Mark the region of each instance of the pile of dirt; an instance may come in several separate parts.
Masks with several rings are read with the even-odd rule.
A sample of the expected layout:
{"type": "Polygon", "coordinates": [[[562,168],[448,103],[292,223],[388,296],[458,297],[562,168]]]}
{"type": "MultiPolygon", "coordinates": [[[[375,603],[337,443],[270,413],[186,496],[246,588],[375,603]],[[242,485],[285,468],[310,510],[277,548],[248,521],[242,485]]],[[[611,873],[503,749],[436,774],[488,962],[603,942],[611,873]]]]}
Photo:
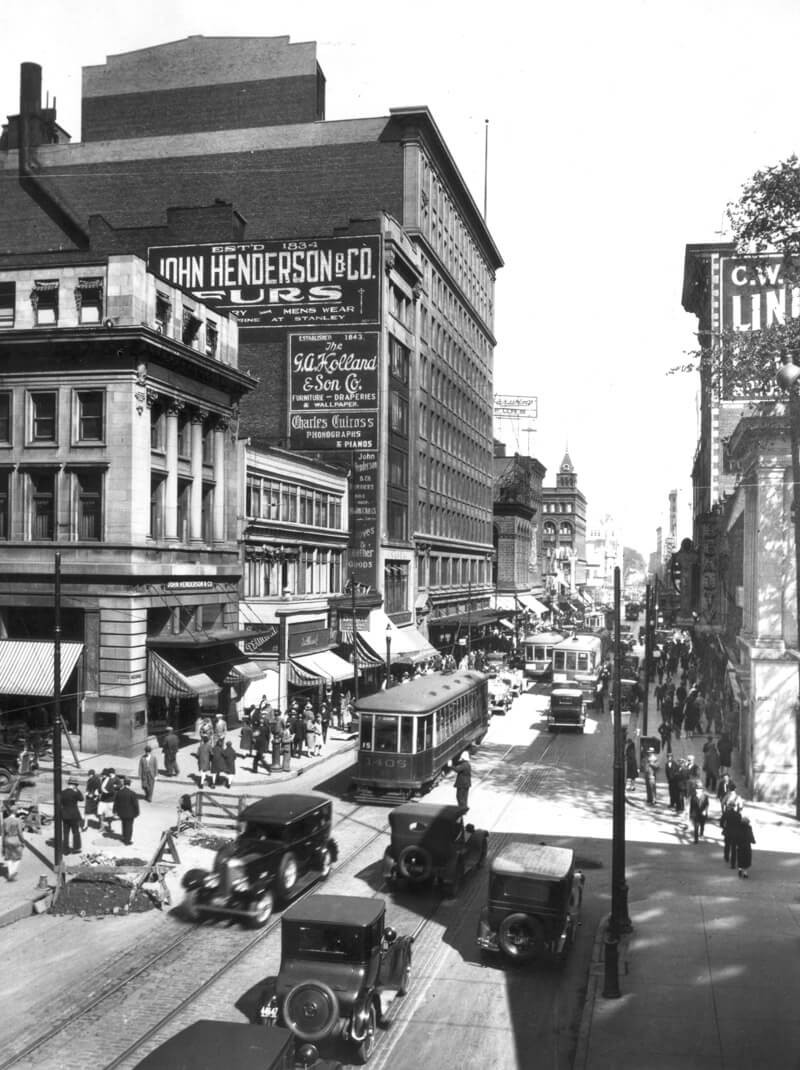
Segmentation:
{"type": "Polygon", "coordinates": [[[216,852],[223,847],[229,845],[232,841],[232,836],[222,836],[207,832],[194,832],[189,841],[192,846],[199,846],[216,852]]]}
{"type": "Polygon", "coordinates": [[[143,912],[160,907],[159,898],[145,889],[137,889],[131,902],[132,883],[112,874],[79,875],[68,881],[61,890],[50,912],[59,915],[101,916],[143,912]]]}

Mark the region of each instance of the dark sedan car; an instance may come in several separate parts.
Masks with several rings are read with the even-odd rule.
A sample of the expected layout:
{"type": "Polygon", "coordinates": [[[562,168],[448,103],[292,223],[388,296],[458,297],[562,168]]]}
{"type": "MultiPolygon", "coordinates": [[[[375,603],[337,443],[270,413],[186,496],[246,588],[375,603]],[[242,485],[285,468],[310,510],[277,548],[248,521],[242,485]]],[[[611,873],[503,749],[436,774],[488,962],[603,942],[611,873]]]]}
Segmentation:
{"type": "Polygon", "coordinates": [[[464,810],[454,805],[410,803],[395,808],[390,814],[391,842],[384,853],[383,868],[384,880],[388,883],[401,879],[414,886],[434,880],[439,881],[450,895],[458,895],[463,879],[468,872],[483,865],[488,852],[488,832],[464,823],[464,810]]]}
{"type": "Polygon", "coordinates": [[[194,921],[205,915],[226,915],[244,920],[257,927],[266,924],[277,901],[285,901],[313,882],[327,877],[338,853],[336,843],[331,837],[332,803],[322,795],[292,793],[266,797],[246,807],[239,816],[239,834],[233,842],[218,851],[211,873],[200,869],[189,870],[182,879],[186,892],[183,908],[194,921]]]}

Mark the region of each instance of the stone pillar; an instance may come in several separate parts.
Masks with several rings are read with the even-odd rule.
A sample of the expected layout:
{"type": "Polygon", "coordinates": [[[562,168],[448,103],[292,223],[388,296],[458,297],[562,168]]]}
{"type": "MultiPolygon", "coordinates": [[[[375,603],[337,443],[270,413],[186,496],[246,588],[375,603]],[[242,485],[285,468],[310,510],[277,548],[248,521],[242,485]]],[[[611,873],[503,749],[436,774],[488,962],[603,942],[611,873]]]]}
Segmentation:
{"type": "Polygon", "coordinates": [[[192,477],[190,507],[190,538],[192,542],[202,541],[202,510],[203,432],[204,413],[196,411],[192,414],[191,423],[191,473],[192,477]]]}
{"type": "Polygon", "coordinates": [[[222,542],[225,538],[225,436],[228,424],[220,419],[214,429],[214,453],[213,468],[215,485],[213,511],[213,542],[222,542]]]}
{"type": "Polygon", "coordinates": [[[176,541],[178,536],[178,424],[179,416],[182,406],[177,403],[172,403],[166,411],[166,421],[165,450],[167,471],[165,489],[164,508],[165,528],[164,532],[166,539],[176,541]]]}

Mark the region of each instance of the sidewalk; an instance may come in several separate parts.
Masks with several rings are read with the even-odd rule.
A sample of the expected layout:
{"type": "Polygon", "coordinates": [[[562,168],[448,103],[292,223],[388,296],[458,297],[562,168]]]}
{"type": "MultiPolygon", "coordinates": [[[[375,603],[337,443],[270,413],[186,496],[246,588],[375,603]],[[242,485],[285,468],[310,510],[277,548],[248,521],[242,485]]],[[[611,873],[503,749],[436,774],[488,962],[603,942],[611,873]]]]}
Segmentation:
{"type": "MultiPolygon", "coordinates": [[[[791,813],[759,803],[744,803],[755,829],[754,861],[749,880],[743,880],[723,861],[717,799],[712,799],[704,842],[694,845],[675,814],[676,843],[649,843],[633,807],[626,808],[626,821],[637,822],[638,843],[628,848],[629,915],[634,929],[619,944],[619,998],[604,998],[604,940],[608,917],[597,930],[573,1070],[750,1070],[775,1067],[800,1068],[800,957],[797,950],[800,943],[800,826],[791,813]],[[648,867],[641,864],[642,855],[653,857],[648,867]],[[635,850],[639,866],[630,865],[635,850]]],[[[704,735],[672,742],[676,758],[692,753],[701,765],[704,735]]],[[[662,761],[658,782],[657,815],[669,815],[662,761]]],[[[650,697],[648,735],[655,736],[660,717],[650,697]]],[[[748,799],[742,772],[734,776],[739,794],[748,799]]],[[[634,734],[638,726],[633,719],[628,733],[634,734]]]]}
{"type": "MultiPolygon", "coordinates": [[[[62,783],[66,786],[67,777],[77,775],[82,792],[89,772],[113,767],[119,775],[132,777],[132,786],[139,796],[140,815],[135,821],[132,847],[125,847],[117,834],[119,822],[114,822],[115,834],[109,837],[93,827],[82,834],[82,853],[101,853],[122,858],[136,858],[148,862],[158,846],[163,832],[175,825],[178,799],[184,793],[192,794],[199,790],[196,777],[197,763],[194,757],[198,740],[190,734],[182,734],[183,743],[178,752],[179,776],[168,778],[163,775],[163,754],[154,739],[150,741],[159,760],[160,771],[151,803],[147,803],[141,794],[137,772],[140,754],[129,757],[78,752],[79,767],[77,773],[72,754],[66,745],[63,752],[62,783]]],[[[15,882],[6,881],[4,870],[0,877],[0,927],[47,908],[55,884],[53,873],[53,824],[51,819],[39,832],[26,834],[26,845],[15,882]]],[[[291,771],[276,769],[269,773],[263,767],[254,775],[251,758],[239,757],[232,789],[208,788],[223,801],[235,802],[239,795],[258,795],[267,792],[277,784],[290,790],[311,790],[305,772],[320,766],[334,756],[355,748],[355,737],[330,728],[323,756],[293,758],[291,771]]],[[[38,775],[40,780],[40,810],[52,819],[53,809],[52,765],[43,764],[38,775]]],[[[67,855],[64,860],[68,872],[80,865],[80,855],[67,855]]],[[[239,754],[240,732],[238,728],[227,734],[239,754]]]]}

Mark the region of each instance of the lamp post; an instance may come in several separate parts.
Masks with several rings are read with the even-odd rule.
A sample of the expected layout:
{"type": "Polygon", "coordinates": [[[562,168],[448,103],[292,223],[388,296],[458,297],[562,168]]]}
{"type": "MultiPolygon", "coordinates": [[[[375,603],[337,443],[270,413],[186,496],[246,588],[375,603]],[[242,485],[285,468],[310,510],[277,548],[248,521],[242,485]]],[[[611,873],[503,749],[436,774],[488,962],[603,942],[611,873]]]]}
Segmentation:
{"type": "Polygon", "coordinates": [[[611,911],[605,939],[604,956],[604,981],[603,996],[607,998],[620,998],[618,961],[619,939],[621,934],[633,931],[628,912],[628,888],[625,878],[625,804],[624,745],[622,723],[621,696],[620,592],[620,567],[614,569],[614,668],[613,683],[614,695],[612,813],[612,856],[611,911]]]}
{"type": "MultiPolygon", "coordinates": [[[[793,492],[792,516],[794,527],[795,562],[796,625],[798,633],[797,644],[800,648],[800,495],[798,491],[800,484],[800,367],[795,363],[793,352],[787,352],[781,356],[782,363],[776,374],[777,384],[788,393],[790,432],[792,464],[793,492]]],[[[798,661],[798,703],[795,710],[796,770],[796,792],[795,809],[796,817],[800,820],[800,661],[798,661]]]]}
{"type": "Polygon", "coordinates": [[[388,690],[391,686],[391,626],[387,624],[386,633],[386,689],[388,690]]]}

